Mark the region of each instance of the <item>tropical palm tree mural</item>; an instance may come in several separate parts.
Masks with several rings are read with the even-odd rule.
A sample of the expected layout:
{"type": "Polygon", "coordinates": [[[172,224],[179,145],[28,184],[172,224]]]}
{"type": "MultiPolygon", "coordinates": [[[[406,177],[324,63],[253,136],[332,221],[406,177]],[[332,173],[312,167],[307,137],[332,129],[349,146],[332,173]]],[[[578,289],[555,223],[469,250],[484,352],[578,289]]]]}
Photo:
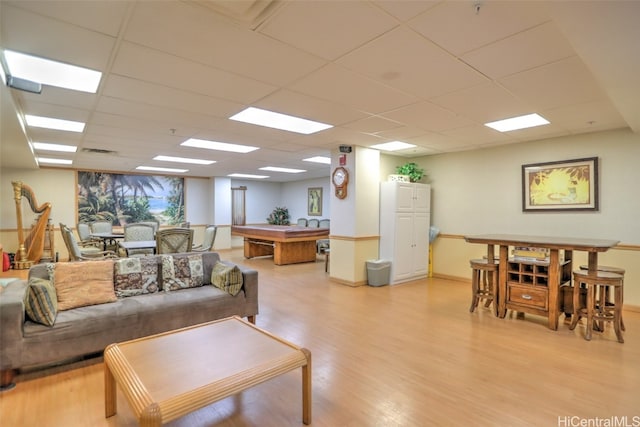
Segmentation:
{"type": "Polygon", "coordinates": [[[130,223],[148,220],[156,220],[163,224],[177,224],[184,221],[184,178],[142,175],[127,175],[98,172],[86,172],[80,171],[78,175],[78,221],[83,222],[91,222],[97,220],[109,220],[115,225],[123,225],[130,223]]]}

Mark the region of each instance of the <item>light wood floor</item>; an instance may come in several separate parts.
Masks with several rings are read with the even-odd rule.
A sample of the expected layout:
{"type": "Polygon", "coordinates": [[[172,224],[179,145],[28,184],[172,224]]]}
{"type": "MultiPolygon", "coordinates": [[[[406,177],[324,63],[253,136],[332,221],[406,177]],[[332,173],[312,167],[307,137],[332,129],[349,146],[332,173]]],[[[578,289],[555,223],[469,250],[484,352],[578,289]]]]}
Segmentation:
{"type": "MultiPolygon", "coordinates": [[[[610,326],[604,334],[595,333],[591,343],[583,340],[584,322],[571,332],[562,320],[558,331],[548,330],[544,318],[528,315],[522,320],[511,314],[505,319],[495,318],[485,307],[472,314],[468,312],[470,284],[434,278],[395,286],[353,288],[329,282],[321,259],[317,263],[277,267],[268,259],[244,260],[240,251],[221,252],[224,257],[260,270],[260,313],[257,325],[311,350],[313,357],[313,426],[350,426],[547,426],[570,425],[569,420],[588,420],[627,416],[627,422],[640,421],[640,313],[625,312],[625,344],[618,343],[610,326]]],[[[104,419],[103,368],[100,357],[70,365],[19,375],[16,389],[0,394],[0,426],[136,426],[126,400],[118,393],[118,415],[104,419]]],[[[244,426],[277,427],[301,425],[301,375],[296,370],[170,423],[174,426],[244,426]]]]}

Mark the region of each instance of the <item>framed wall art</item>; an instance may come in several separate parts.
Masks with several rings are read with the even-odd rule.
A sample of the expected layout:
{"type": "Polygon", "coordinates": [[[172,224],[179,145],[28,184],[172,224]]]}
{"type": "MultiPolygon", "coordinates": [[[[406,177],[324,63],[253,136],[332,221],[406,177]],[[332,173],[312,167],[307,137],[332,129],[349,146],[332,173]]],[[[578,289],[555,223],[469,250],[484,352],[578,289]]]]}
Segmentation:
{"type": "Polygon", "coordinates": [[[594,211],[598,210],[598,157],[578,159],[522,165],[522,199],[523,211],[594,211]]]}
{"type": "Polygon", "coordinates": [[[308,216],[322,216],[322,193],[323,187],[314,187],[312,188],[308,188],[308,216]]]}
{"type": "Polygon", "coordinates": [[[148,175],[129,175],[103,172],[77,171],[77,214],[78,222],[92,222],[98,220],[107,220],[116,226],[123,226],[128,223],[153,220],[162,225],[175,225],[184,222],[185,215],[184,178],[180,177],[148,175]]]}

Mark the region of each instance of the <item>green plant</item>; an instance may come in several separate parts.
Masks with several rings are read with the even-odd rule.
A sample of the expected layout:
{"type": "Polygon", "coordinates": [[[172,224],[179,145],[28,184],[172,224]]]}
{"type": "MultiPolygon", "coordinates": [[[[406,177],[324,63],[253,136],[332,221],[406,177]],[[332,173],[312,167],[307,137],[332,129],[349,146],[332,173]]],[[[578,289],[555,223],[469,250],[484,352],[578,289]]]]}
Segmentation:
{"type": "Polygon", "coordinates": [[[267,220],[269,224],[282,225],[289,225],[290,221],[289,210],[285,207],[276,207],[269,216],[267,220]]]}
{"type": "Polygon", "coordinates": [[[417,182],[421,180],[424,175],[424,169],[419,167],[415,162],[410,162],[400,166],[395,167],[398,174],[405,175],[409,176],[410,182],[417,182]]]}

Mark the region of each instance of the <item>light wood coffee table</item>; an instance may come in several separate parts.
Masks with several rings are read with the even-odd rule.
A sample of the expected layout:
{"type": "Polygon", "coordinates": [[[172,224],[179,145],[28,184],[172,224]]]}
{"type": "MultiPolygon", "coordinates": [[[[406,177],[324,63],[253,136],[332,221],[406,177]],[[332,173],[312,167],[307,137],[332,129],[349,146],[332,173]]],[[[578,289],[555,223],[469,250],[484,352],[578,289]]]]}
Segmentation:
{"type": "Polygon", "coordinates": [[[294,369],[302,367],[302,420],[305,425],[311,423],[311,353],[234,316],[233,317],[108,346],[104,353],[105,377],[105,413],[107,418],[117,413],[116,383],[125,396],[141,426],[158,426],[294,369]]]}

